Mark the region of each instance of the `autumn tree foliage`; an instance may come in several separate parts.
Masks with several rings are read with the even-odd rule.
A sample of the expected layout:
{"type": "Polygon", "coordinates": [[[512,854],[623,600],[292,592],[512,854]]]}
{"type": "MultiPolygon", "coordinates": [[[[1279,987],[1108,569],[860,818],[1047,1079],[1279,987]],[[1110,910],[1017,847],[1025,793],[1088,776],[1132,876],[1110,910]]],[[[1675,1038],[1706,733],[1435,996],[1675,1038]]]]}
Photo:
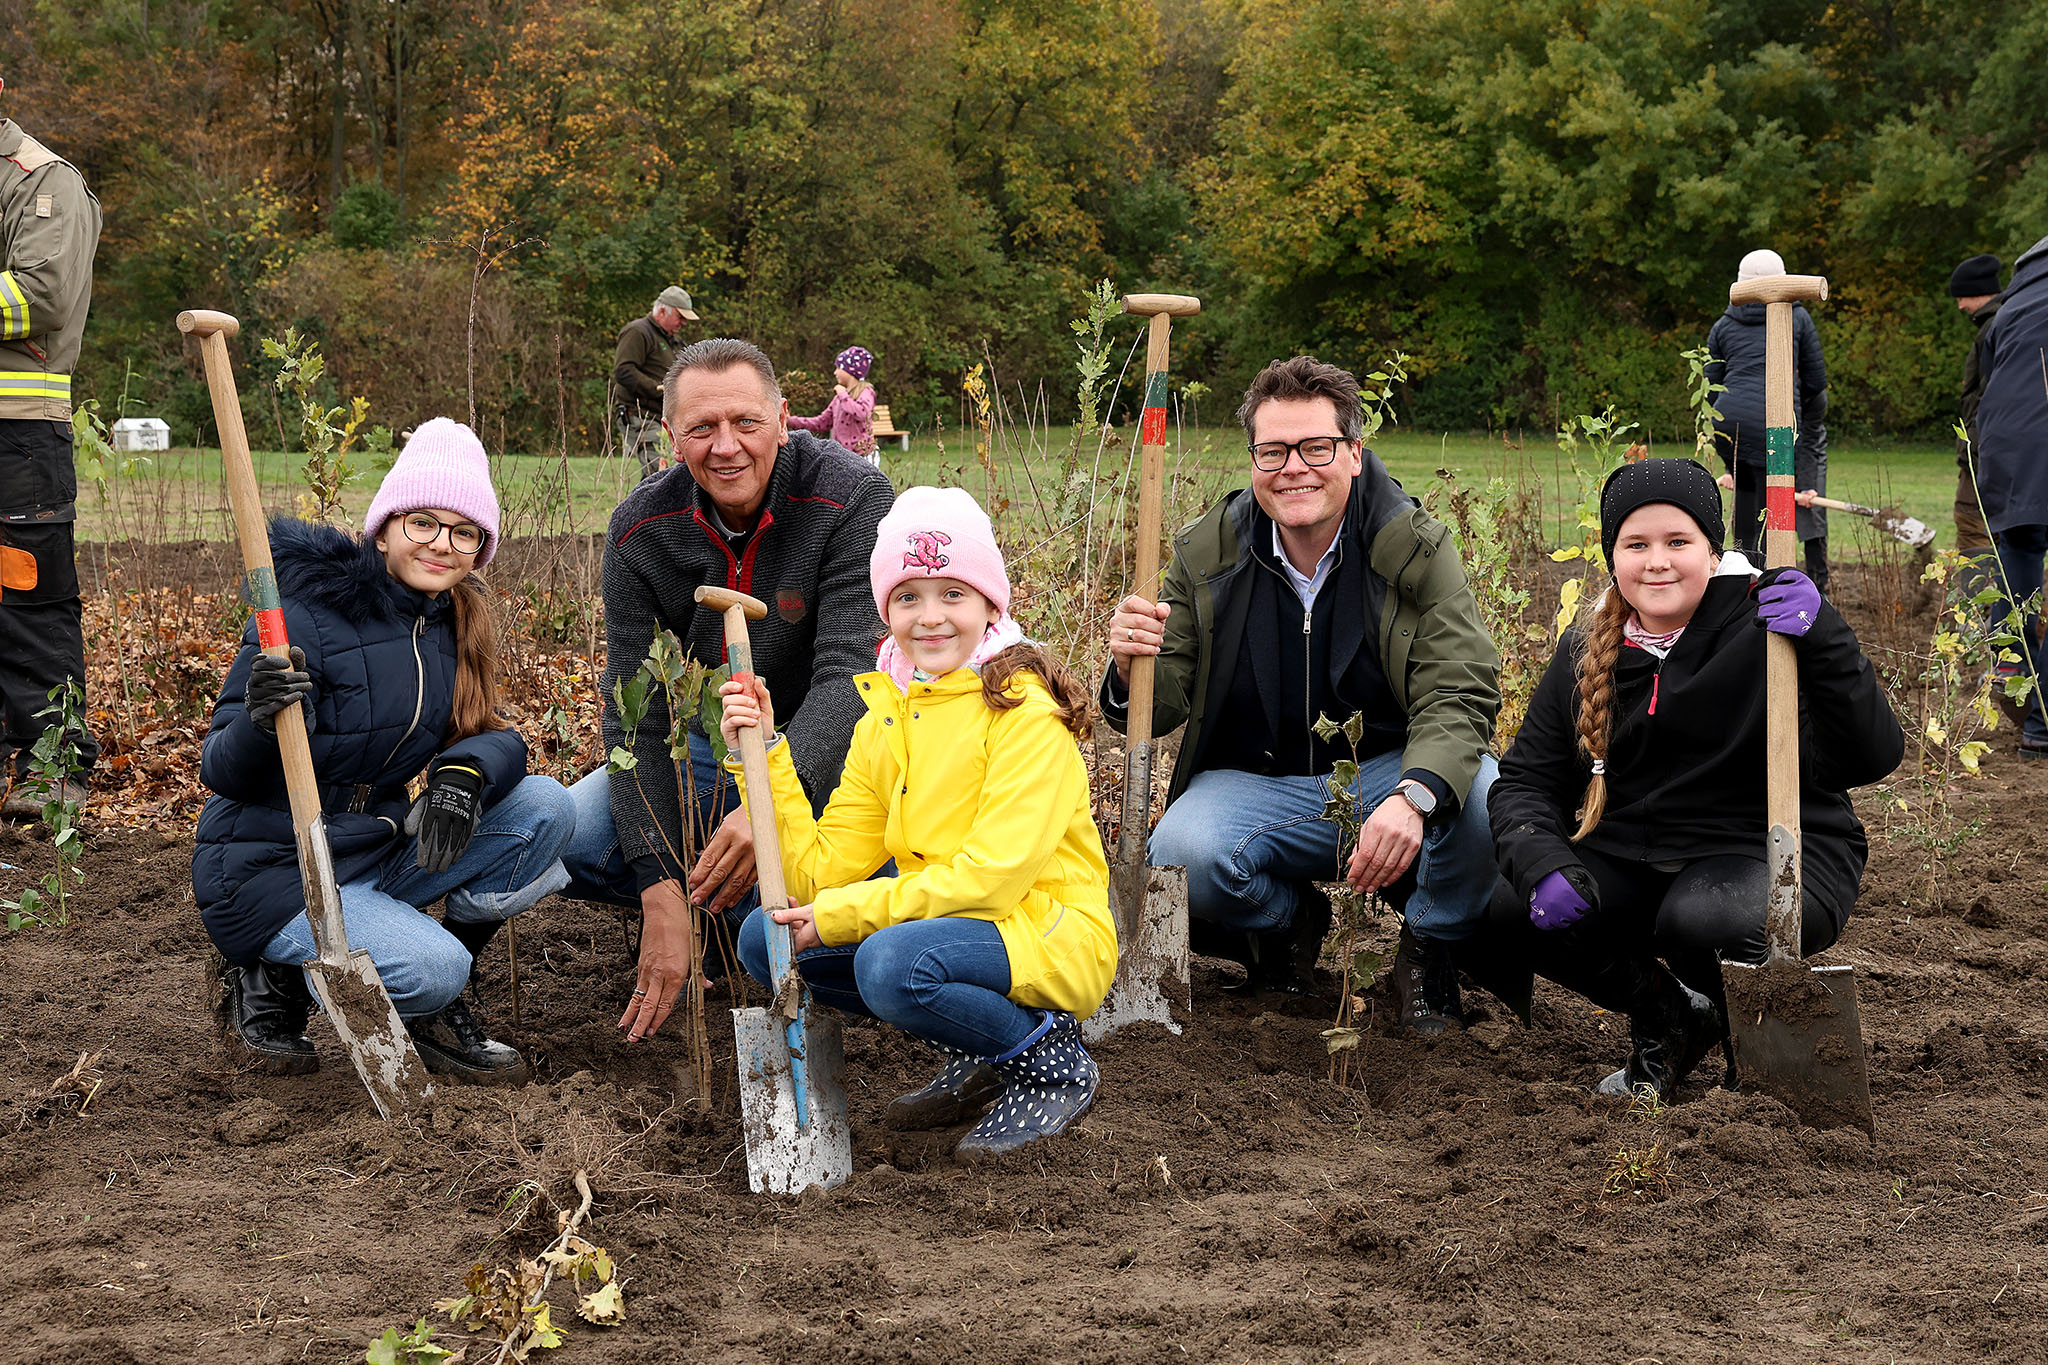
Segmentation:
{"type": "Polygon", "coordinates": [[[1965,324],[1940,291],[1956,259],[1986,249],[2010,259],[2048,228],[2048,121],[2037,74],[2048,62],[2048,0],[1845,3],[1815,0],[354,0],[0,0],[0,107],[84,168],[108,209],[82,386],[109,399],[124,389],[192,436],[210,425],[203,388],[166,322],[178,307],[207,302],[243,317],[252,393],[266,380],[254,342],[294,326],[326,348],[336,389],[364,393],[394,426],[466,407],[473,369],[482,426],[508,447],[595,449],[604,438],[611,339],[668,282],[691,288],[709,330],[753,337],[786,366],[816,370],[849,341],[867,345],[899,422],[951,412],[962,370],[987,355],[1001,383],[1067,382],[1067,321],[1091,280],[1202,293],[1209,306],[1176,344],[1177,370],[1229,389],[1271,355],[1304,348],[1358,364],[1398,347],[1414,357],[1411,419],[1445,427],[1522,424],[1614,401],[1655,430],[1684,420],[1682,351],[1703,336],[1742,252],[1766,244],[1837,285],[1822,322],[1837,394],[1831,421],[1871,430],[1938,431],[1948,422],[1965,324]]]}

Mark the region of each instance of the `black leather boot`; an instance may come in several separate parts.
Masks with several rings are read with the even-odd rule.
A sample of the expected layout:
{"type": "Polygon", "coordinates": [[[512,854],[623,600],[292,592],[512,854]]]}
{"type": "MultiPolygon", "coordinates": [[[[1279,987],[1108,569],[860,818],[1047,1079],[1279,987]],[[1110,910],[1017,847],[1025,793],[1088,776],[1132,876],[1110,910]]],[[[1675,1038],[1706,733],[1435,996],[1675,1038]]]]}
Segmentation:
{"type": "Polygon", "coordinates": [[[1335,918],[1329,897],[1312,884],[1301,884],[1296,910],[1286,925],[1267,932],[1241,934],[1246,946],[1241,960],[1246,966],[1246,981],[1223,988],[1225,993],[1244,996],[1275,995],[1306,997],[1316,994],[1315,967],[1335,918]]]}
{"type": "Polygon", "coordinates": [[[1634,1003],[1629,1011],[1632,1051],[1625,1067],[1605,1077],[1596,1088],[1600,1094],[1629,1097],[1647,1085],[1663,1104],[1673,1101],[1678,1086],[1724,1038],[1726,1027],[1724,1011],[1703,995],[1687,986],[1661,964],[1653,960],[1640,963],[1634,1003]]]}
{"type": "Polygon", "coordinates": [[[1400,932],[1396,956],[1391,968],[1397,1028],[1420,1037],[1438,1037],[1453,1027],[1462,1027],[1462,1002],[1452,945],[1415,934],[1405,926],[1400,932]]]}
{"type": "MultiPolygon", "coordinates": [[[[460,995],[436,1015],[405,1021],[427,1070],[482,1084],[523,1084],[530,1076],[530,1066],[516,1049],[489,1038],[467,1000],[460,995]]],[[[471,982],[475,981],[475,962],[502,925],[502,921],[467,922],[447,921],[443,926],[470,951],[473,960],[471,982]]]]}
{"type": "Polygon", "coordinates": [[[313,1003],[302,969],[259,961],[251,966],[227,965],[222,975],[223,993],[220,1008],[225,1046],[234,1061],[268,1074],[308,1074],[319,1068],[314,1046],[304,1033],[313,1003]]]}

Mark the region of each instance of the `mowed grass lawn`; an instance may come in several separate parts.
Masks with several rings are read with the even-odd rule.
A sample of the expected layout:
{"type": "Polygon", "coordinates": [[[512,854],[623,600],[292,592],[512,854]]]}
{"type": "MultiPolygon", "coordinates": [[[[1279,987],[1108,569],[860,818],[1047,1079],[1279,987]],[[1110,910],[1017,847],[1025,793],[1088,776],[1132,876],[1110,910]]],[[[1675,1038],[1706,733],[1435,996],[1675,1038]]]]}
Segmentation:
{"type": "MultiPolygon", "coordinates": [[[[218,540],[232,538],[225,487],[217,450],[184,448],[154,454],[109,481],[105,496],[89,486],[80,491],[78,532],[81,540],[218,540]]],[[[959,484],[984,497],[990,486],[1035,528],[1048,524],[1040,509],[1052,506],[1058,467],[1072,437],[1071,427],[997,431],[985,469],[969,436],[914,437],[907,454],[891,445],[883,451],[883,467],[899,489],[921,483],[959,484]]],[[[611,510],[637,480],[638,468],[623,458],[504,455],[492,460],[507,535],[603,530],[611,510]]],[[[1399,481],[1420,495],[1443,467],[1467,484],[1482,486],[1492,479],[1542,481],[1554,517],[1577,488],[1570,460],[1548,436],[1430,435],[1399,429],[1380,432],[1372,447],[1399,481]]],[[[1844,438],[1831,441],[1827,492],[1841,500],[1896,507],[1938,529],[1937,548],[1952,543],[1956,467],[1952,444],[1844,438]]],[[[1241,432],[1233,427],[1174,432],[1167,458],[1175,508],[1184,513],[1247,481],[1249,466],[1241,432]]],[[[266,507],[273,512],[291,511],[301,488],[301,455],[264,451],[254,457],[266,507]]],[[[1135,430],[1119,430],[1116,445],[1088,444],[1086,455],[1112,481],[1135,462],[1135,430]]],[[[365,462],[364,473],[343,499],[352,513],[365,511],[382,472],[365,462]]],[[[1855,520],[1836,512],[1830,538],[1837,558],[1856,554],[1855,520]]],[[[1690,453],[1664,444],[1655,453],[1690,453]]]]}

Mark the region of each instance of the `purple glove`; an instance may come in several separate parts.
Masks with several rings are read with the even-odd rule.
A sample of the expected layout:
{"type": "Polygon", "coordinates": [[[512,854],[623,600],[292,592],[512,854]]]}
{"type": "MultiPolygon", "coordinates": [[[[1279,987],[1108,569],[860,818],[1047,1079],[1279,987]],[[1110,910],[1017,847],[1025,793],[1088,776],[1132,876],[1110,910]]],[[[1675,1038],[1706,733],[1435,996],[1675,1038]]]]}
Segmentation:
{"type": "Polygon", "coordinates": [[[1557,870],[1548,874],[1539,881],[1530,899],[1530,920],[1538,929],[1551,930],[1567,928],[1575,923],[1592,907],[1563,871],[1557,870]]]}
{"type": "Polygon", "coordinates": [[[1756,620],[1767,630],[1794,638],[1803,637],[1816,621],[1821,601],[1820,594],[1812,579],[1796,569],[1782,568],[1766,574],[1758,583],[1756,620]]]}

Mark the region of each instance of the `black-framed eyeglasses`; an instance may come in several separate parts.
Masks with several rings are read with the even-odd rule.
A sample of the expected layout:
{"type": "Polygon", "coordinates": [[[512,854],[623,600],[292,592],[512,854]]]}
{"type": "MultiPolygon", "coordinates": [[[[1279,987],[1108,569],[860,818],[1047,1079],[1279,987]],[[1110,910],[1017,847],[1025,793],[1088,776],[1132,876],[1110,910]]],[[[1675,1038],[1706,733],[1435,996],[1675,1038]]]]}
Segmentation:
{"type": "Polygon", "coordinates": [[[1249,447],[1255,468],[1267,472],[1274,472],[1284,469],[1290,457],[1298,455],[1304,465],[1310,467],[1326,466],[1333,462],[1341,445],[1349,439],[1339,436],[1307,438],[1295,443],[1273,442],[1255,444],[1249,447]]]}
{"type": "Polygon", "coordinates": [[[471,522],[447,523],[423,512],[412,512],[402,519],[405,536],[416,544],[431,545],[438,539],[442,530],[447,530],[452,548],[459,553],[474,554],[481,548],[484,538],[483,530],[471,522]]]}

